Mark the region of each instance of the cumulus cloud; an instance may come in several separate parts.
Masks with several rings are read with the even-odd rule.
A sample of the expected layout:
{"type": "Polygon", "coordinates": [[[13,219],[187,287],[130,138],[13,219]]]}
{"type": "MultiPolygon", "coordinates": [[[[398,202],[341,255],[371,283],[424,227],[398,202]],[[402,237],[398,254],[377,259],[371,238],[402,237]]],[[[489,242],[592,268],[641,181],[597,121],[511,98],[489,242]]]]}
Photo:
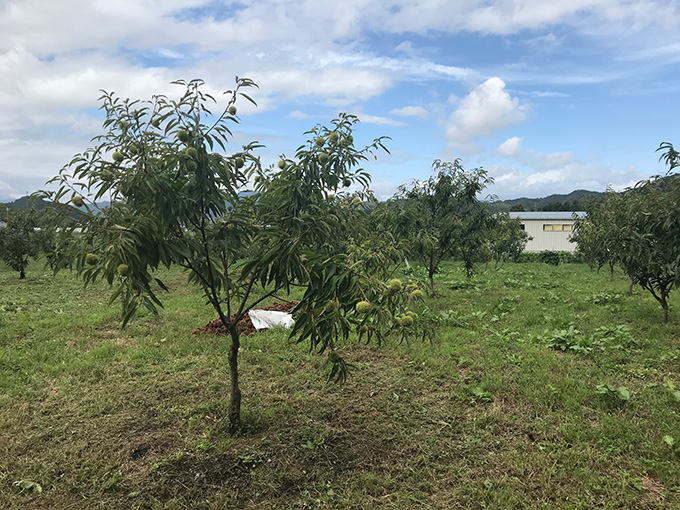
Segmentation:
{"type": "Polygon", "coordinates": [[[508,139],[504,142],[498,147],[497,151],[503,155],[509,157],[513,157],[519,155],[521,152],[521,143],[523,139],[515,136],[508,139]]]}
{"type": "Polygon", "coordinates": [[[469,148],[473,143],[475,137],[488,135],[495,131],[505,127],[523,122],[529,107],[525,104],[520,104],[519,99],[511,97],[505,89],[506,83],[498,77],[492,77],[476,87],[461,101],[458,107],[450,116],[448,125],[446,129],[446,137],[454,147],[469,148]]]}
{"type": "Polygon", "coordinates": [[[522,148],[523,138],[513,136],[505,141],[497,148],[496,153],[508,159],[510,163],[488,166],[487,169],[496,182],[489,189],[502,199],[522,197],[536,198],[558,193],[568,193],[576,189],[585,189],[595,191],[604,191],[609,187],[620,191],[647,176],[637,165],[629,165],[625,168],[594,162],[586,156],[580,156],[570,151],[559,151],[548,153],[522,148]]]}
{"type": "Polygon", "coordinates": [[[497,77],[492,77],[477,87],[463,100],[458,108],[452,115],[452,121],[466,131],[479,135],[485,135],[495,130],[514,124],[520,123],[525,119],[526,105],[520,105],[518,98],[512,98],[505,88],[505,82],[497,77]]]}
{"type": "Polygon", "coordinates": [[[497,148],[496,152],[503,156],[516,160],[527,166],[533,167],[543,171],[547,171],[564,167],[575,160],[575,155],[571,152],[566,151],[549,153],[538,152],[530,149],[524,150],[521,145],[523,138],[513,136],[505,141],[497,148]]]}

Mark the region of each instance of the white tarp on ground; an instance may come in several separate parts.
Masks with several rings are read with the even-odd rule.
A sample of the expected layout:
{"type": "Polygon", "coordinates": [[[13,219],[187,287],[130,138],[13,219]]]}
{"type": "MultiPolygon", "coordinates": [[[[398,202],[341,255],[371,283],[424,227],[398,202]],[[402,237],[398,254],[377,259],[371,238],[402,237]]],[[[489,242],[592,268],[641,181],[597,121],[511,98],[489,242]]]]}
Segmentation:
{"type": "Polygon", "coordinates": [[[250,310],[248,313],[256,330],[271,328],[277,326],[282,326],[287,329],[294,325],[294,320],[291,314],[285,312],[254,309],[256,310],[250,310]]]}

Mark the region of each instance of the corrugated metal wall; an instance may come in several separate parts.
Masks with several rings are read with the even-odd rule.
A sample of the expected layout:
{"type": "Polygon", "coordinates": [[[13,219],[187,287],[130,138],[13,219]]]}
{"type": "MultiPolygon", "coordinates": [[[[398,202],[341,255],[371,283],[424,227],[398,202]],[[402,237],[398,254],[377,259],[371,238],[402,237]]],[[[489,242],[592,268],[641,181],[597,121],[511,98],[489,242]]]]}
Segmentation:
{"type": "Polygon", "coordinates": [[[528,242],[525,251],[530,252],[538,252],[548,250],[573,252],[576,248],[576,244],[568,241],[568,239],[572,233],[571,231],[558,231],[544,230],[544,225],[573,225],[573,221],[562,219],[522,219],[521,222],[525,226],[525,230],[533,239],[528,242]]]}

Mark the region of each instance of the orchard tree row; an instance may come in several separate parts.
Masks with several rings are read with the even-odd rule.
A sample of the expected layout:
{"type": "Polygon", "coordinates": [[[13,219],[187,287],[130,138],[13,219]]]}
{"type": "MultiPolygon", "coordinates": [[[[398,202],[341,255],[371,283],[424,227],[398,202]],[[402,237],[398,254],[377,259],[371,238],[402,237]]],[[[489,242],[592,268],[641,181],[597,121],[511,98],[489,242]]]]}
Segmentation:
{"type": "Polygon", "coordinates": [[[586,208],[587,216],[575,221],[572,239],[578,243],[578,250],[592,267],[599,269],[606,265],[612,271],[617,264],[630,279],[629,294],[636,283],[652,294],[662,307],[664,323],[668,321],[668,296],[680,281],[680,187],[680,175],[672,173],[679,164],[678,154],[670,143],[664,143],[659,148],[663,153],[662,158],[669,166],[669,172],[664,176],[656,176],[620,193],[609,191],[603,200],[590,203],[586,208]]]}

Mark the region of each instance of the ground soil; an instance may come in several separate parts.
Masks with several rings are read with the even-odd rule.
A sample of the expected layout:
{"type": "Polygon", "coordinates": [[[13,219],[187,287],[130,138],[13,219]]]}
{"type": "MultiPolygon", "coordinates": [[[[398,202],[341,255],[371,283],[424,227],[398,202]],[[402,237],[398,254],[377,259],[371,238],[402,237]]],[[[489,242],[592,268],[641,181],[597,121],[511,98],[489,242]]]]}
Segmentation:
{"type": "MultiPolygon", "coordinates": [[[[229,334],[219,318],[208,323],[204,326],[195,329],[192,333],[193,334],[205,333],[219,335],[226,335],[229,334]]],[[[270,311],[276,311],[289,312],[299,303],[296,301],[292,301],[288,302],[275,302],[270,305],[264,306],[258,309],[270,311]]],[[[250,318],[247,314],[237,323],[237,329],[241,335],[252,336],[256,331],[250,318]]],[[[232,321],[236,318],[234,314],[230,318],[232,321]]]]}

